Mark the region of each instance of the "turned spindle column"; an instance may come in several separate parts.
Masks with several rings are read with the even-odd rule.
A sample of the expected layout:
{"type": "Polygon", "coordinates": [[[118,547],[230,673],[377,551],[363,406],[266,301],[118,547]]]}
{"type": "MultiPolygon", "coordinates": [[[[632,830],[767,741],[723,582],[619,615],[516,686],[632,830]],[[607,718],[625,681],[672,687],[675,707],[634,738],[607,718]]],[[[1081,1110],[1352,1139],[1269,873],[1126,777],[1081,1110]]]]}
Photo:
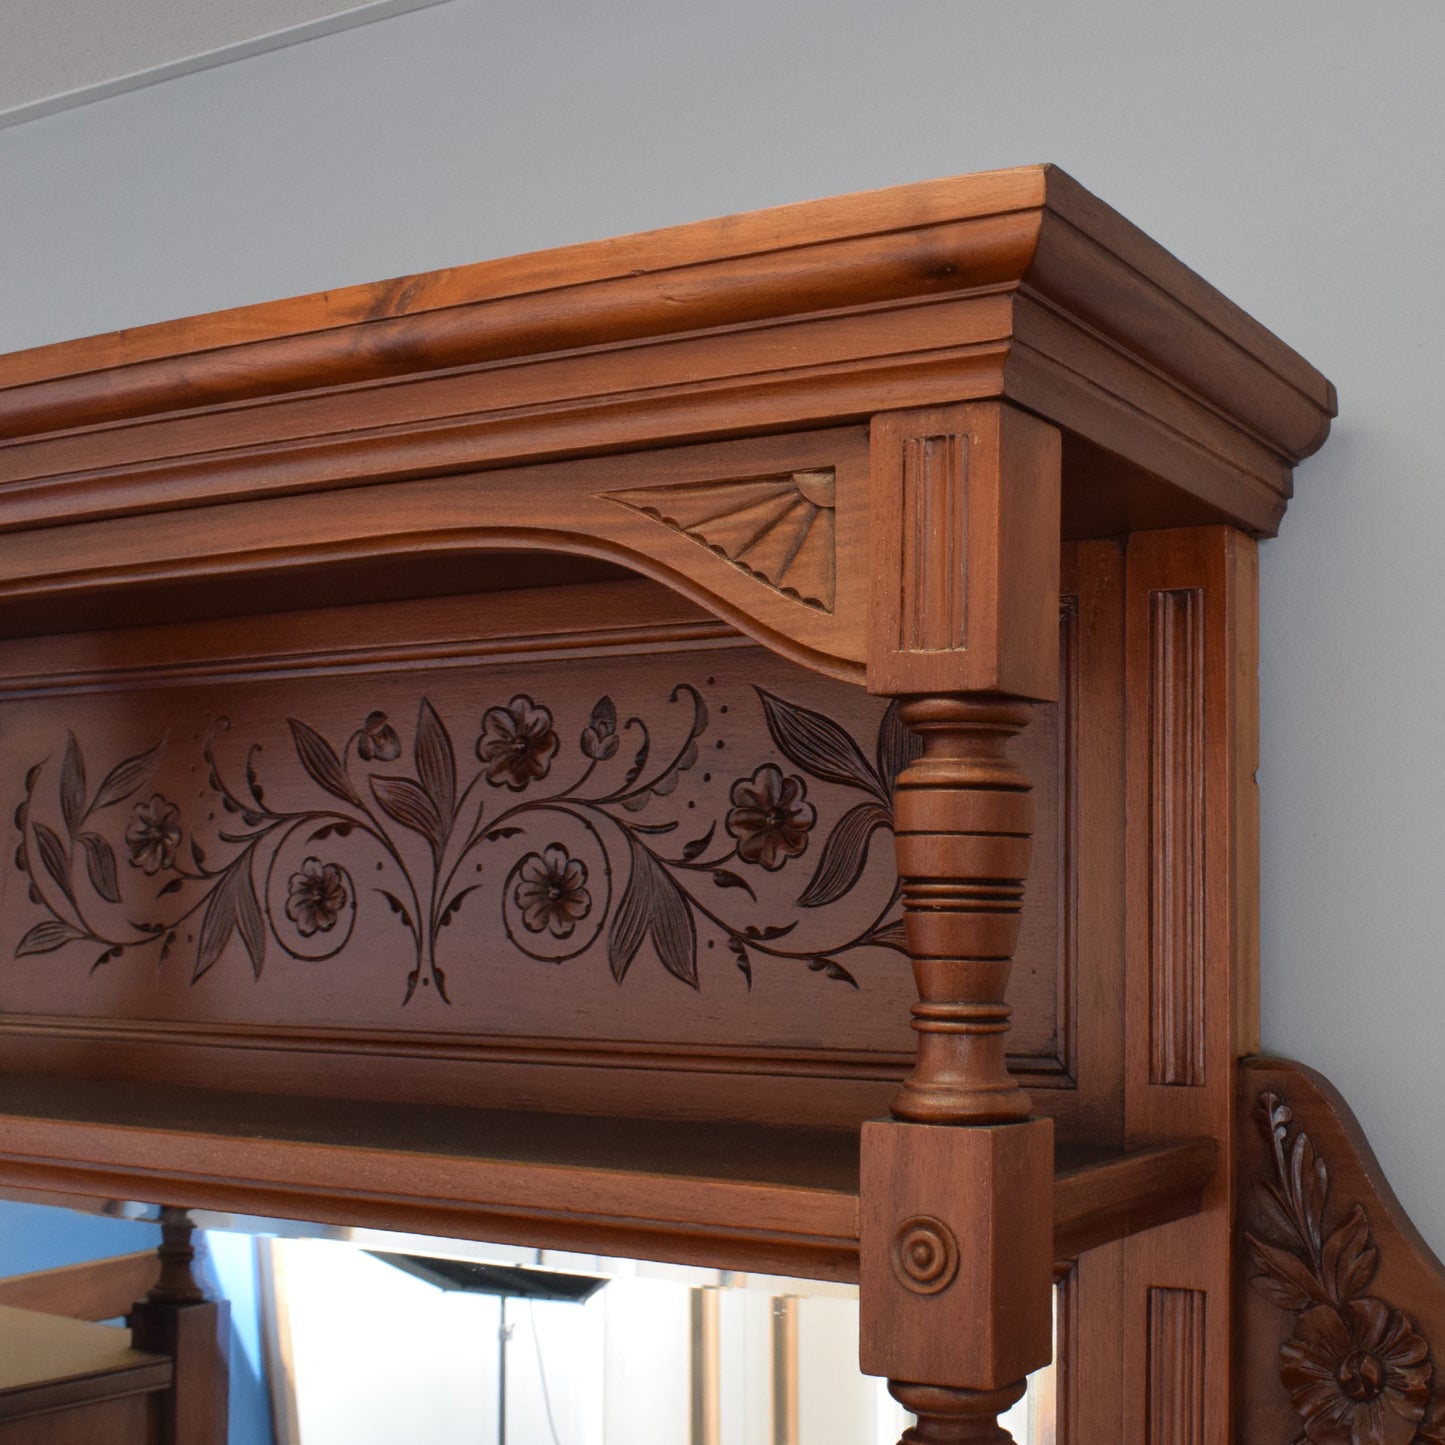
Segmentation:
{"type": "Polygon", "coordinates": [[[905,1431],[898,1445],[1011,1445],[1012,1436],[998,1424],[998,1418],[1023,1397],[1026,1388],[1022,1382],[997,1391],[972,1391],[890,1381],[889,1392],[907,1409],[918,1417],[917,1424],[905,1431]]]}
{"type": "Polygon", "coordinates": [[[1007,1072],[1008,985],[1031,861],[1033,818],[1030,781],[1010,754],[1010,742],[1030,721],[1034,704],[1058,696],[1059,436],[1053,428],[1005,403],[989,401],[875,416],[872,427],[872,536],[876,566],[868,669],[870,690],[902,699],[901,718],[922,740],[922,754],[899,777],[895,797],[896,853],[906,938],[919,998],[911,1009],[918,1042],[915,1066],[892,1103],[892,1119],[864,1124],[861,1143],[860,1358],[864,1371],[888,1377],[893,1394],[919,1418],[901,1445],[1008,1445],[997,1417],[1023,1396],[1026,1377],[1050,1359],[1053,1186],[1052,1123],[1031,1116],[1031,1100],[1007,1072]]]}
{"type": "Polygon", "coordinates": [[[1029,781],[1008,756],[1006,744],[1029,720],[1032,708],[1025,702],[923,697],[903,704],[901,718],[922,737],[925,752],[899,778],[895,801],[897,863],[902,890],[905,931],[920,1001],[911,1007],[918,1043],[916,1066],[891,1105],[894,1117],[922,1123],[977,1124],[1022,1120],[1031,1113],[1031,1100],[1007,1072],[1004,1049],[1010,1014],[1006,993],[1030,860],[1033,820],[1029,781]]]}
{"type": "Polygon", "coordinates": [[[148,1292],[147,1299],[153,1302],[172,1305],[187,1305],[205,1301],[206,1293],[193,1271],[198,1252],[194,1240],[194,1227],[187,1211],[173,1206],[162,1206],[159,1220],[163,1239],[157,1250],[161,1270],[156,1282],[148,1292]]]}

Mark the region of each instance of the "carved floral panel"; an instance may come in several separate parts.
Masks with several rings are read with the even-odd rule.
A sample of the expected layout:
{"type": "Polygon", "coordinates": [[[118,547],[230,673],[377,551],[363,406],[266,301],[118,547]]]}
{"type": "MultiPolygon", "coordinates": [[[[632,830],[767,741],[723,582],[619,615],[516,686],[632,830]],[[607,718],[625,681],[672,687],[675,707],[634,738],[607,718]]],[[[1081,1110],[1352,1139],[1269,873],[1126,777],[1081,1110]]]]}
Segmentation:
{"type": "Polygon", "coordinates": [[[1271,1175],[1256,1182],[1254,1193],[1260,1228],[1245,1235],[1255,1289],[1267,1302],[1293,1316],[1293,1330],[1279,1351],[1278,1376],[1299,1423],[1296,1440],[1312,1445],[1445,1445],[1445,1392],[1423,1328],[1376,1289],[1381,1257],[1364,1207],[1332,1201],[1330,1168],[1305,1131],[1296,1127],[1293,1111],[1284,1099],[1269,1091],[1258,1099],[1257,1117],[1271,1154],[1271,1175]]]}
{"type": "MultiPolygon", "coordinates": [[[[891,835],[893,779],[914,747],[891,706],[746,646],[685,654],[278,677],[31,698],[2,706],[13,834],[5,878],[3,1005],[8,1013],[505,1034],[816,1046],[824,1015],[829,1047],[907,1053],[913,984],[902,946],[891,835]]],[[[1020,1038],[1048,1044],[1056,1023],[1050,1006],[1033,1019],[1024,1005],[1020,1038]]],[[[1054,922],[1045,884],[1035,956],[1049,962],[1054,922]]],[[[1023,963],[1025,1000],[1033,973],[1051,1005],[1055,973],[1023,963]]]]}

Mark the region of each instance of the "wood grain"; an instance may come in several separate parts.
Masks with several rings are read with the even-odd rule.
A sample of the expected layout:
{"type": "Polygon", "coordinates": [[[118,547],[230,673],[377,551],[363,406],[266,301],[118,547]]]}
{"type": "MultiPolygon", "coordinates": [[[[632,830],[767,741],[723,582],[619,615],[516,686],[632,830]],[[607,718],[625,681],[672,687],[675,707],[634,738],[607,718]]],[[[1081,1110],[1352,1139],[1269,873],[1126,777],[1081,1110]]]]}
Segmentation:
{"type": "Polygon", "coordinates": [[[156,1282],[160,1263],[152,1250],[0,1279],[0,1305],[98,1322],[119,1318],[156,1282]]]}
{"type": "Polygon", "coordinates": [[[1171,1288],[1151,1288],[1148,1297],[1148,1439],[1151,1445],[1203,1445],[1206,1392],[1205,1363],[1205,1311],[1207,1297],[1203,1291],[1171,1288]]]}
{"type": "MultiPolygon", "coordinates": [[[[157,485],[108,477],[118,439],[168,458],[247,443],[246,422],[259,412],[313,414],[307,435],[333,438],[385,416],[392,397],[435,387],[406,425],[490,412],[512,436],[451,451],[450,466],[492,464],[667,435],[680,439],[751,427],[814,424],[825,404],[799,366],[801,336],[822,340],[814,355],[836,416],[985,396],[1015,397],[1177,487],[1176,523],[1215,515],[1266,530],[1278,522],[1293,461],[1320,443],[1335,401],[1326,381],[1184,266],[1054,168],[1034,167],[847,197],[253,308],[38,350],[0,367],[0,431],[11,439],[5,477],[33,485],[11,514],[39,520],[58,505],[97,513],[147,505],[157,485]],[[691,416],[676,391],[659,411],[659,388],[692,373],[691,416]],[[930,347],[920,339],[933,313],[954,318],[930,347]],[[463,377],[471,395],[461,407],[445,398],[463,377]],[[1263,440],[1262,454],[1241,468],[1236,453],[1263,440]],[[541,383],[543,395],[524,404],[516,386],[541,383]],[[1034,323],[1016,339],[1015,304],[1034,323]],[[1107,344],[1081,361],[1078,352],[1098,336],[1107,344]],[[920,337],[918,346],[899,345],[899,331],[920,337]],[[522,403],[534,414],[503,418],[522,403]],[[588,405],[585,419],[563,409],[588,405]]],[[[267,485],[335,485],[365,467],[357,454],[327,475],[297,473],[264,427],[248,434],[267,485]]],[[[412,435],[413,465],[431,440],[412,435]]]]}
{"type": "MultiPolygon", "coordinates": [[[[503,877],[518,860],[564,838],[559,832],[486,844],[476,858],[488,870],[442,936],[449,1005],[415,996],[404,1008],[408,935],[379,894],[359,892],[362,925],[333,961],[295,961],[269,942],[259,979],[236,933],[193,987],[198,909],[155,971],[133,949],[87,972],[110,944],[71,942],[17,960],[0,984],[7,1011],[0,1024],[10,1068],[267,1090],[282,1081],[299,1091],[405,1100],[466,1098],[508,1107],[634,1111],[852,1125],[881,1112],[910,1063],[908,970],[900,955],[880,948],[839,959],[859,988],[765,951],[840,944],[869,926],[892,886],[887,829],[871,832],[864,874],[833,904],[798,908],[842,818],[882,819],[883,799],[815,777],[777,751],[756,688],[844,724],[873,768],[885,705],[771,660],[668,592],[637,582],[510,592],[480,610],[466,598],[377,605],[244,622],[191,623],[0,645],[0,721],[13,757],[8,784],[18,803],[29,762],[51,758],[36,782],[35,821],[68,838],[53,739],[74,732],[92,796],[107,769],[166,738],[166,753],[141,791],[76,829],[111,848],[119,891],[139,909],[198,904],[205,880],[156,898],[179,874],[129,865],[133,808],[161,795],[214,869],[239,852],[217,836],[237,821],[206,782],[205,736],[227,783],[241,788],[252,743],[258,781],[277,808],[332,803],[299,763],[284,717],[296,717],[340,747],[377,708],[386,711],[401,755],[369,770],[384,775],[407,771],[421,697],[430,699],[452,738],[462,779],[477,771],[482,714],[523,693],[551,711],[559,740],[550,775],[519,794],[480,783],[497,808],[557,791],[586,764],[579,742],[599,696],[652,727],[658,767],[684,739],[690,706],[667,701],[678,681],[698,686],[712,711],[698,761],[669,796],[619,820],[686,825],[685,843],[715,827],[712,857],[729,847],[730,788],[765,763],[806,781],[815,818],[800,856],[723,865],[755,890],[719,889],[706,872],[676,875],[739,925],[798,926],[796,937],[748,947],[751,989],[721,933],[699,918],[697,992],[659,968],[647,943],[620,989],[608,969],[606,939],[565,967],[470,951],[508,896],[503,877]],[[619,688],[618,657],[626,655],[631,683],[619,688]]],[[[1096,883],[1078,894],[1075,870],[1097,868],[1104,853],[1059,841],[1082,826],[1096,839],[1119,806],[1116,781],[1094,764],[1114,744],[1109,700],[1117,686],[1118,655],[1096,638],[1120,606],[1088,582],[1088,629],[1065,649],[1060,682],[1091,692],[1062,735],[1047,707],[1019,740],[1021,760],[1035,778],[1037,846],[1055,863],[1038,871],[1020,932],[1009,1065],[1073,1137],[1110,1138],[1109,1115],[1093,1102],[1110,1085],[1087,1051],[1122,1047],[1117,1008],[1078,1013],[1075,998],[1118,982],[1118,946],[1073,924],[1075,911],[1107,906],[1096,883]],[[1095,972],[1080,976],[1071,949],[1084,949],[1095,972]]],[[[13,868],[0,881],[11,900],[9,950],[44,918],[13,868]]],[[[335,837],[304,846],[278,870],[270,913],[286,929],[287,881],[309,855],[334,864],[335,837]]],[[[99,924],[116,913],[94,892],[83,848],[101,845],[69,843],[76,895],[99,924]]],[[[67,909],[33,845],[41,889],[67,909]]],[[[347,862],[354,883],[385,855],[347,862]]],[[[171,863],[196,873],[185,841],[171,863]]],[[[619,855],[614,898],[620,901],[628,860],[619,855]]],[[[328,948],[345,924],[310,935],[328,948]]],[[[430,874],[426,855],[411,859],[412,877],[430,874]]],[[[373,876],[372,883],[402,897],[399,883],[373,876]]]]}
{"type": "Polygon", "coordinates": [[[1233,1235],[1234,1081],[1237,1057],[1255,1047],[1249,1011],[1238,1006],[1241,998],[1257,998],[1257,881],[1256,724],[1257,712],[1256,555],[1252,541],[1224,528],[1133,535],[1126,556],[1127,712],[1130,816],[1151,822],[1128,833],[1128,1045],[1125,1110],[1128,1137],[1141,1142],[1212,1136],[1223,1149],[1196,1216],[1130,1240],[1125,1248],[1125,1441],[1145,1445],[1155,1408],[1164,1422],[1194,1418],[1185,1380],[1149,1403],[1150,1291],[1186,1291],[1202,1295],[1203,1412],[1198,1437],[1206,1445],[1222,1445],[1230,1437],[1234,1383],[1226,1364],[1234,1353],[1229,1257],[1233,1235]],[[1194,1086],[1158,1081],[1156,1002],[1162,1000],[1173,1036],[1202,1050],[1194,1086]],[[1150,895],[1157,885],[1189,890],[1191,877],[1208,880],[1194,927],[1159,930],[1160,914],[1150,895]],[[1198,593],[1198,602],[1160,604],[1158,594],[1198,593]],[[1197,805],[1180,807],[1180,789],[1203,787],[1197,805]],[[1197,747],[1193,776],[1180,760],[1197,747]],[[1177,988],[1191,977],[1203,986],[1177,988]],[[1171,832],[1152,836],[1167,821],[1171,832]],[[1197,607],[1196,625],[1184,620],[1197,607]]]}
{"type": "MultiPolygon", "coordinates": [[[[1048,1351],[1048,1270],[1064,1273],[1064,1437],[1074,1445],[1225,1445],[1241,1394],[1231,1264],[1237,1164],[1236,1059],[1257,1044],[1256,582],[1252,540],[1279,525],[1297,462],[1324,441],[1336,398],[1318,371],[1057,169],[1032,167],[824,201],[193,319],[0,359],[0,779],[15,820],[0,981],[0,1184],[34,1192],[123,1197],[837,1279],[862,1271],[865,1353],[919,1418],[910,1442],[1002,1442],[996,1419],[1048,1351]],[[922,1043],[895,1121],[866,1126],[909,1067],[912,998],[922,1043]]],[[[218,1313],[198,1303],[158,1311],[167,1351],[215,1364],[218,1313]]],[[[171,1437],[212,1439],[221,1409],[212,1368],[172,1404],[171,1437]]],[[[1440,1440],[1395,1330],[1396,1417],[1440,1440]]]]}
{"type": "Polygon", "coordinates": [[[1151,696],[1149,849],[1152,865],[1149,892],[1150,932],[1150,1083],[1158,1085],[1200,1086],[1204,1081],[1203,939],[1204,891],[1205,782],[1201,762],[1204,744],[1202,592],[1192,588],[1151,592],[1149,622],[1151,696]]]}
{"type": "Polygon", "coordinates": [[[1057,652],[1059,441],[1056,431],[1012,407],[985,404],[894,413],[875,419],[871,433],[873,570],[867,672],[869,690],[887,694],[1003,693],[1045,701],[1056,700],[1057,652]]]}
{"type": "Polygon", "coordinates": [[[1314,1070],[1285,1059],[1251,1058],[1240,1069],[1237,1100],[1237,1200],[1240,1222],[1235,1251],[1236,1304],[1241,1358],[1236,1430],[1251,1438],[1283,1438],[1302,1431],[1348,1430],[1365,1445],[1404,1439],[1432,1445],[1445,1427],[1445,1397],[1440,1373],[1445,1327],[1445,1267],[1416,1230],[1390,1188],[1355,1116],[1334,1087],[1314,1070]]]}
{"type": "Polygon", "coordinates": [[[993,1391],[1009,1387],[1049,1361],[1052,1348],[1051,1298],[1052,1234],[1046,1203],[1051,1183],[1052,1127],[1045,1119],[1022,1123],[964,1127],[874,1120],[862,1128],[860,1253],[860,1362],[864,1372],[955,1389],[993,1391]]]}

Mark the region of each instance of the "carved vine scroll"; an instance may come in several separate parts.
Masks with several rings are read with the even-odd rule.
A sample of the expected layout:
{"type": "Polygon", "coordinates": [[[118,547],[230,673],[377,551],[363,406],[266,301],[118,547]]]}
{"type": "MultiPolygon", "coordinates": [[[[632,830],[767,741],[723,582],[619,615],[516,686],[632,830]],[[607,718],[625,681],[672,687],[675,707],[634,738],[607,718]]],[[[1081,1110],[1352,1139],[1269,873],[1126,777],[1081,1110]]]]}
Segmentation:
{"type": "Polygon", "coordinates": [[[856,988],[845,957],[868,948],[904,950],[897,890],[830,940],[799,947],[792,937],[804,910],[827,910],[859,883],[876,833],[892,831],[895,779],[918,751],[912,735],[889,707],[867,749],[832,718],[756,686],[756,757],[736,766],[721,816],[693,817],[668,801],[701,758],[711,711],[701,689],[679,682],[664,701],[676,740],[656,749],[659,719],[623,715],[605,694],[570,726],[542,698],[519,692],[486,706],[462,747],[429,698],[421,697],[409,738],[384,710],[372,710],[346,737],[328,736],[300,718],[287,718],[295,766],[278,774],[256,744],[236,746],[220,718],[199,746],[218,829],[208,829],[153,783],[166,741],[112,764],[95,783],[79,737],[70,732],[59,758],[32,765],[16,812],[16,862],[40,917],[17,943],[18,959],[81,947],[94,952],[93,970],[144,954],[160,966],[187,948],[193,981],[241,950],[258,979],[272,947],[299,961],[322,962],[343,953],[363,905],[401,931],[409,964],[401,1002],[425,986],[449,1002],[446,958],[475,956],[479,938],[500,939],[537,964],[565,964],[598,946],[619,985],[649,949],[669,975],[699,989],[699,933],[719,938],[751,987],[755,965],[796,966],[856,988]],[[759,918],[756,883],[789,867],[799,876],[795,917],[785,922],[759,918]],[[820,782],[846,790],[852,805],[826,821],[808,792],[820,782]],[[479,917],[468,950],[446,943],[489,907],[501,917],[479,917]],[[782,766],[760,745],[765,731],[782,766]]]}

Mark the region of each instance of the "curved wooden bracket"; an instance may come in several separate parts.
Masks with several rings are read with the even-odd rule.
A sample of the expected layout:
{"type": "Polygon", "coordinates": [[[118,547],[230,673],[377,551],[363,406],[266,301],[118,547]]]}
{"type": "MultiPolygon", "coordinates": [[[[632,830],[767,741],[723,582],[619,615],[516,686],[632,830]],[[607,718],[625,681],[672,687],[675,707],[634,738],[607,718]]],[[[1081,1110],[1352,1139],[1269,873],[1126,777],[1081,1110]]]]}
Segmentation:
{"type": "Polygon", "coordinates": [[[1403,1211],[1384,1177],[1357,1121],[1337,1091],[1317,1072],[1287,1060],[1247,1059],[1239,1074],[1237,1301],[1239,1336],[1238,1439],[1285,1440],[1304,1434],[1312,1442],[1348,1441],[1352,1445],[1442,1445],[1445,1431],[1445,1269],[1403,1211]]]}

